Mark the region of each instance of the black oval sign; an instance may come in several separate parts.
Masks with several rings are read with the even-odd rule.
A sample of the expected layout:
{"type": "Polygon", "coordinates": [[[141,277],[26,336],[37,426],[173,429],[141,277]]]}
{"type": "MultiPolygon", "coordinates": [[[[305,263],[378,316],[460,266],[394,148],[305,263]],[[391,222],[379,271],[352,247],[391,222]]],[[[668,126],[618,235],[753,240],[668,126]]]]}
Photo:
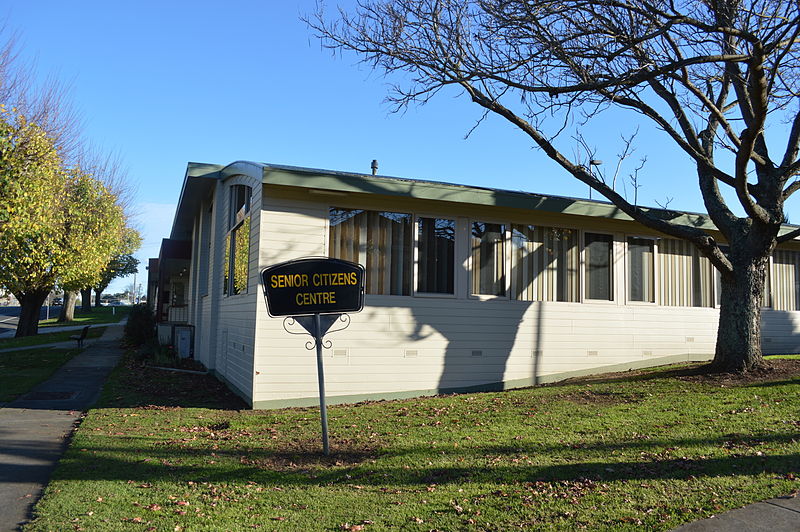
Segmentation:
{"type": "Polygon", "coordinates": [[[263,288],[269,314],[274,317],[353,312],[362,311],[364,300],[364,267],[355,263],[338,259],[320,258],[307,258],[285,262],[268,267],[261,272],[263,288]]]}

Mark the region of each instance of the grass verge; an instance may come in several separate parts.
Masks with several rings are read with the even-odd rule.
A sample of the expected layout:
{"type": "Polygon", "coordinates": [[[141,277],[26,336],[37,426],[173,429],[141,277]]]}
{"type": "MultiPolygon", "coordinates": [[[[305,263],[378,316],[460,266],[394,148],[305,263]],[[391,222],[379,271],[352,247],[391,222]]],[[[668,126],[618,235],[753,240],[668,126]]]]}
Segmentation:
{"type": "Polygon", "coordinates": [[[796,400],[800,393],[800,364],[793,360],[776,362],[784,369],[747,384],[728,379],[706,379],[691,367],[660,369],[507,392],[364,403],[329,408],[331,457],[321,455],[318,409],[241,411],[238,401],[206,377],[157,371],[131,363],[114,371],[100,406],[85,417],[26,530],[121,530],[247,530],[507,530],[521,528],[663,530],[763,499],[796,492],[800,486],[800,422],[796,400]]]}
{"type": "Polygon", "coordinates": [[[129,314],[131,306],[112,306],[107,307],[93,307],[90,312],[83,312],[80,307],[75,307],[74,320],[68,323],[58,323],[57,318],[51,318],[47,320],[42,320],[38,323],[40,328],[69,325],[94,325],[114,323],[118,323],[129,314]]]}
{"type": "Polygon", "coordinates": [[[77,349],[34,349],[0,353],[0,402],[9,402],[27,392],[35,386],[49,378],[55,371],[81,351],[77,349]]]}
{"type": "MultiPolygon", "coordinates": [[[[35,346],[52,343],[65,342],[70,340],[70,336],[79,334],[81,330],[73,330],[71,331],[64,331],[49,333],[41,333],[34,336],[30,336],[15,338],[0,339],[0,350],[23,347],[35,346]]],[[[104,327],[93,327],[89,329],[87,338],[91,339],[101,337],[106,328],[104,327]]],[[[0,352],[0,357],[4,354],[0,352]]]]}

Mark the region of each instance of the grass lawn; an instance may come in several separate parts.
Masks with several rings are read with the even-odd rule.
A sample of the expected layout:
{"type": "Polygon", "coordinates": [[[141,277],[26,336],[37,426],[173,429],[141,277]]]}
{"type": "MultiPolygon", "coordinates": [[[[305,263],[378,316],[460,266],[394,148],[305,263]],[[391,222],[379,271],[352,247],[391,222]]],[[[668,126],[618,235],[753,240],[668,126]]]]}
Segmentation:
{"type": "Polygon", "coordinates": [[[693,367],[666,368],[514,391],[364,403],[329,408],[332,456],[322,456],[317,408],[264,411],[237,410],[241,405],[207,377],[150,370],[133,364],[116,369],[100,405],[85,417],[26,530],[271,530],[510,530],[519,528],[664,530],[766,498],[795,493],[800,489],[800,364],[793,360],[779,361],[791,371],[767,373],[751,384],[699,375],[693,367]]]}
{"type": "Polygon", "coordinates": [[[0,353],[0,402],[9,402],[28,391],[51,376],[56,370],[78,353],[79,349],[41,349],[34,349],[0,353]]]}
{"type": "MultiPolygon", "coordinates": [[[[107,306],[98,308],[93,307],[91,312],[83,312],[80,307],[75,307],[74,317],[74,321],[69,323],[58,323],[56,320],[60,308],[56,307],[56,317],[46,320],[42,320],[38,323],[40,328],[69,325],[92,325],[113,323],[117,323],[127,316],[130,311],[131,306],[107,306]]],[[[54,313],[51,308],[51,315],[54,313]]]]}
{"type": "MultiPolygon", "coordinates": [[[[40,333],[34,336],[0,339],[0,350],[21,347],[35,346],[45,344],[70,341],[69,337],[80,333],[80,330],[73,330],[69,331],[64,331],[48,333],[40,333]]],[[[86,338],[97,338],[101,336],[105,330],[105,327],[91,327],[86,338]]],[[[0,357],[4,354],[0,352],[0,357]]]]}

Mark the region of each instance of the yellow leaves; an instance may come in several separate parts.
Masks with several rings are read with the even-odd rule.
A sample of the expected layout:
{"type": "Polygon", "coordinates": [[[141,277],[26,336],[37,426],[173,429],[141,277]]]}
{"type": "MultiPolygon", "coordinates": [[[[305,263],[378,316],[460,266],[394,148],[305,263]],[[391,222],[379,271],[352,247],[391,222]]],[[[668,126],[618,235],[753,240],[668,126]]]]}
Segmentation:
{"type": "Polygon", "coordinates": [[[124,213],[115,196],[105,185],[78,167],[66,167],[52,141],[42,129],[22,116],[0,106],[0,219],[3,229],[0,233],[0,285],[23,291],[33,286],[47,287],[57,283],[76,289],[93,284],[111,259],[125,244],[126,233],[124,213]]]}

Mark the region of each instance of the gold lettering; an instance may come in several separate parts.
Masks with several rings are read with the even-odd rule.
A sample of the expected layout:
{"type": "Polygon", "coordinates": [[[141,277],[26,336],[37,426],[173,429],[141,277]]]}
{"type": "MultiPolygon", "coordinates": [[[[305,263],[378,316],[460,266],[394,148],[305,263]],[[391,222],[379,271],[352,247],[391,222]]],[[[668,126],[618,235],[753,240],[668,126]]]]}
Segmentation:
{"type": "Polygon", "coordinates": [[[298,306],[329,304],[336,304],[336,293],[333,291],[326,291],[324,292],[298,292],[295,297],[295,301],[298,306]]]}

